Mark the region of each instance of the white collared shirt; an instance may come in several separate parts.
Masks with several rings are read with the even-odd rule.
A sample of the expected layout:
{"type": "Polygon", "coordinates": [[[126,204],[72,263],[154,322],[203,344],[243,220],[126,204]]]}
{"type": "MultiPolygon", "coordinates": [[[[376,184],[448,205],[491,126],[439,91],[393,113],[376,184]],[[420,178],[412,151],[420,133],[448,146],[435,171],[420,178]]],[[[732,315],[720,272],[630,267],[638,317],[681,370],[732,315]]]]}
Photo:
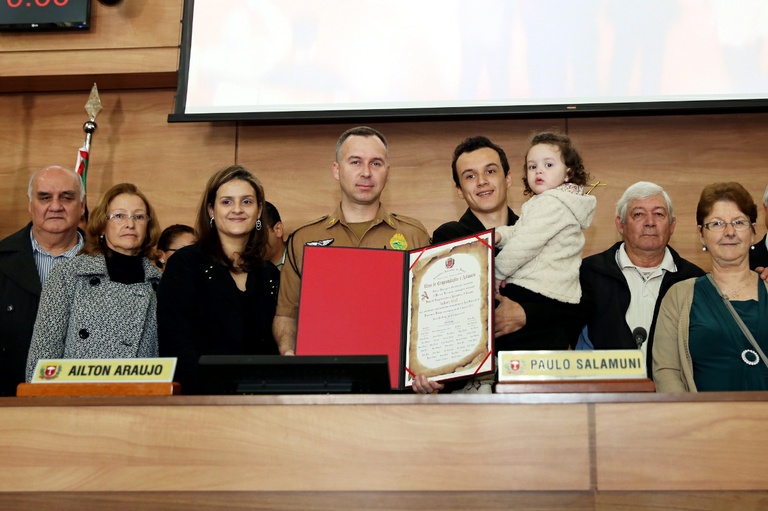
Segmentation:
{"type": "MultiPolygon", "coordinates": [[[[632,263],[627,253],[623,242],[616,254],[616,261],[626,280],[630,291],[631,299],[625,318],[630,330],[640,327],[644,328],[649,336],[657,299],[665,272],[676,272],[677,269],[669,249],[665,247],[665,255],[660,265],[652,268],[643,268],[632,263]]],[[[647,342],[643,342],[641,349],[644,358],[647,357],[647,342]]]]}

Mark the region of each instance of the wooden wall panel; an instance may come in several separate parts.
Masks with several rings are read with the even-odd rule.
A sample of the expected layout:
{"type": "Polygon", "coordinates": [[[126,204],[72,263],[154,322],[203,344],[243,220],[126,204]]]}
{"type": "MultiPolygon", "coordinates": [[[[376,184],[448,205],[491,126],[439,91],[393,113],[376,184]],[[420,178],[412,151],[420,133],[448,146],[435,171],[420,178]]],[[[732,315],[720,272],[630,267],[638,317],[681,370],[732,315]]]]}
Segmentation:
{"type": "Polygon", "coordinates": [[[0,33],[0,92],[21,92],[35,90],[57,91],[89,88],[93,81],[100,81],[102,88],[133,88],[150,87],[174,87],[178,64],[183,0],[136,0],[124,1],[114,6],[105,6],[94,0],[92,6],[90,30],[73,32],[22,32],[0,33]]]}
{"type": "MultiPolygon", "coordinates": [[[[44,52],[56,50],[88,50],[163,47],[173,47],[179,45],[181,29],[180,21],[182,17],[183,0],[125,0],[114,6],[106,6],[93,0],[91,11],[91,29],[83,31],[25,32],[0,32],[0,52],[44,52]]],[[[44,75],[46,69],[41,69],[35,74],[44,75]]],[[[35,54],[29,56],[35,58],[35,54]]]]}
{"type": "MultiPolygon", "coordinates": [[[[98,127],[93,137],[88,178],[88,202],[94,205],[104,191],[112,185],[124,181],[134,182],[147,194],[156,209],[162,226],[180,222],[192,224],[200,195],[209,176],[220,167],[234,163],[235,129],[234,125],[202,123],[168,124],[166,118],[172,107],[173,91],[167,90],[145,91],[105,91],[100,94],[104,108],[96,120],[98,127]]],[[[0,95],[0,175],[5,191],[0,198],[0,236],[10,234],[28,222],[26,190],[29,178],[34,171],[51,164],[74,167],[77,151],[84,139],[82,124],[87,118],[84,108],[89,90],[77,93],[19,94],[0,95]]]]}
{"type": "MultiPolygon", "coordinates": [[[[568,131],[582,152],[589,169],[597,179],[607,182],[608,186],[597,191],[598,205],[594,225],[587,233],[586,255],[600,251],[619,239],[613,224],[615,204],[628,185],[640,180],[651,181],[665,187],[673,202],[678,223],[671,243],[684,257],[709,270],[709,255],[702,253],[695,220],[695,210],[702,188],[708,184],[721,181],[738,181],[750,191],[758,205],[762,205],[762,197],[768,181],[768,156],[764,148],[768,146],[768,114],[754,114],[689,115],[586,118],[568,120],[568,131]]],[[[766,232],[763,211],[760,206],[757,232],[760,237],[766,232]]]]}

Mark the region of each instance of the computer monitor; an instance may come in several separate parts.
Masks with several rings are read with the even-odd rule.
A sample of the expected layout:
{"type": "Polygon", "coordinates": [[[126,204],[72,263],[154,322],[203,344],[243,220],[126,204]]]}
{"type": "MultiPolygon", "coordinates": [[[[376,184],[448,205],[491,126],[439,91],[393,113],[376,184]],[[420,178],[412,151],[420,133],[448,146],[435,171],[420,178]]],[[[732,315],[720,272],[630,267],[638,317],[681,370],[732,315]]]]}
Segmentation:
{"type": "Polygon", "coordinates": [[[207,394],[330,394],[353,393],[390,393],[390,387],[387,355],[325,356],[236,355],[205,355],[200,357],[199,364],[207,394]]]}

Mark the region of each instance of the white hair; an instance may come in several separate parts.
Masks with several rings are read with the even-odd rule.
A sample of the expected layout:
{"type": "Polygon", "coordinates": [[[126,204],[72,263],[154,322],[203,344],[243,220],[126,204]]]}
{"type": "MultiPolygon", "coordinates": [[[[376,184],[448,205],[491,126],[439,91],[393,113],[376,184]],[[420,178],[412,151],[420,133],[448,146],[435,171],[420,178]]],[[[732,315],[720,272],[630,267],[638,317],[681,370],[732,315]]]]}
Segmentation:
{"type": "Polygon", "coordinates": [[[42,172],[51,169],[60,169],[71,174],[76,179],[81,203],[85,199],[86,193],[82,180],[80,175],[70,169],[56,165],[52,165],[39,170],[32,174],[29,181],[28,186],[27,195],[30,202],[32,201],[32,195],[33,183],[36,177],[42,172]]]}
{"type": "Polygon", "coordinates": [[[673,205],[670,198],[664,189],[660,186],[651,182],[640,181],[628,187],[616,204],[616,216],[620,218],[621,224],[626,224],[627,218],[627,209],[630,202],[656,196],[661,196],[665,200],[669,216],[670,225],[674,219],[673,205]]]}

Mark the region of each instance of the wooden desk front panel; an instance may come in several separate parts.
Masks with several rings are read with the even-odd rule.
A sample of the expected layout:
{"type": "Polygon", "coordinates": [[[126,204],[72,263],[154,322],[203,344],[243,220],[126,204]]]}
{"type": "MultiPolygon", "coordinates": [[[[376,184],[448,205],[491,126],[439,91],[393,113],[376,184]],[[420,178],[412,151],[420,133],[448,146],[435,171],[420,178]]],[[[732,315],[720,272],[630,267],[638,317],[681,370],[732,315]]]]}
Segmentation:
{"type": "Polygon", "coordinates": [[[590,487],[588,405],[442,405],[363,404],[343,406],[111,406],[5,407],[0,427],[0,492],[119,491],[482,491],[551,490],[589,491],[590,487]]]}
{"type": "Polygon", "coordinates": [[[714,402],[638,403],[595,404],[597,485],[598,491],[718,490],[768,490],[768,479],[765,471],[768,458],[768,408],[764,401],[736,402],[714,402]]]}

